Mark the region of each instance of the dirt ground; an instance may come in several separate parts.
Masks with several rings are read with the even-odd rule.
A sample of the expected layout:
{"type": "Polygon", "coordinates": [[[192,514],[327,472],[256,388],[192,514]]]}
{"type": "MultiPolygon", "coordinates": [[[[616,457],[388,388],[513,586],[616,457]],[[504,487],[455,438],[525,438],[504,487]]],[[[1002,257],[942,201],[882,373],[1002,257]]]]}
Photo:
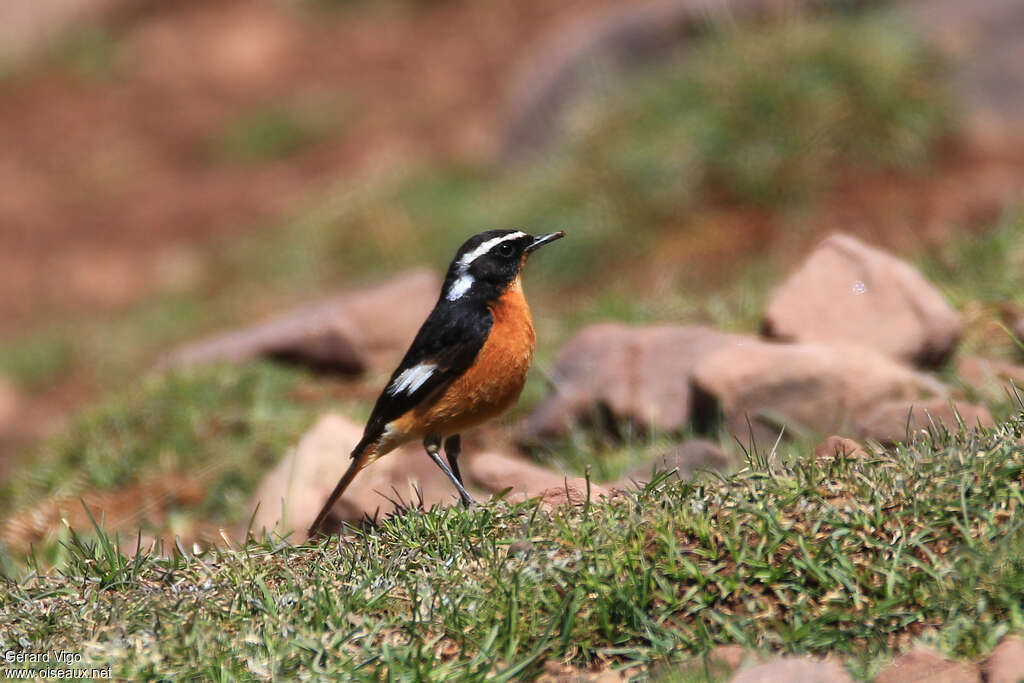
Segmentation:
{"type": "Polygon", "coordinates": [[[191,250],[214,239],[272,224],[333,182],[384,166],[426,158],[478,158],[489,153],[501,116],[506,78],[537,39],[563,22],[610,0],[509,0],[371,4],[316,9],[314,3],[228,0],[173,0],[113,20],[111,27],[93,30],[92,42],[60,48],[0,84],[0,336],[46,319],[127,304],[163,282],[189,275],[191,250]],[[335,111],[316,141],[286,159],[231,164],[210,153],[210,140],[239,117],[272,107],[301,107],[305,104],[335,111]]]}

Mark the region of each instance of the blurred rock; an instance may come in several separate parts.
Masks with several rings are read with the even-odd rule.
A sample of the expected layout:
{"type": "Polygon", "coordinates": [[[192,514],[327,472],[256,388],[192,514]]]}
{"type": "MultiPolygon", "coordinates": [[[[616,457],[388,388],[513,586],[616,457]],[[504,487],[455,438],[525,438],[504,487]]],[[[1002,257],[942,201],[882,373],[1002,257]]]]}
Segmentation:
{"type": "Polygon", "coordinates": [[[686,441],[673,447],[665,453],[645,461],[631,468],[623,479],[624,483],[630,484],[634,482],[642,484],[650,481],[652,472],[661,472],[675,470],[675,476],[684,480],[692,478],[694,474],[703,469],[718,471],[724,471],[730,464],[728,456],[716,442],[698,438],[686,441]]]}
{"type": "Polygon", "coordinates": [[[850,236],[835,234],[822,241],[799,269],[777,288],[768,304],[764,319],[765,333],[770,337],[787,341],[856,344],[872,348],[898,359],[922,365],[936,365],[949,355],[961,333],[961,319],[916,269],[889,254],[868,246],[850,236]]]}
{"type": "Polygon", "coordinates": [[[731,670],[739,668],[745,661],[754,655],[739,645],[719,645],[709,652],[707,655],[708,660],[715,661],[719,661],[731,670]]]}
{"type": "Polygon", "coordinates": [[[161,367],[176,367],[217,362],[239,363],[263,357],[291,362],[321,370],[351,374],[362,372],[369,366],[394,361],[405,351],[437,299],[440,286],[438,278],[429,271],[415,270],[375,287],[344,293],[317,304],[278,316],[251,327],[187,345],[169,354],[161,363],[161,367]]]}
{"type": "Polygon", "coordinates": [[[1005,638],[996,646],[981,666],[986,683],[1019,683],[1024,677],[1024,640],[1019,637],[1010,636],[1005,638]]]}
{"type": "Polygon", "coordinates": [[[940,434],[944,428],[954,433],[959,430],[958,414],[968,430],[977,426],[988,427],[994,426],[994,419],[986,407],[961,401],[950,401],[947,397],[927,400],[909,401],[902,400],[882,403],[858,422],[857,429],[862,438],[873,439],[883,443],[900,442],[907,440],[915,433],[936,431],[940,434]]]}
{"type": "Polygon", "coordinates": [[[4,0],[0,5],[0,57],[5,61],[24,59],[45,49],[64,31],[78,25],[88,25],[96,20],[132,4],[129,0],[4,0]]]}
{"type": "MultiPolygon", "coordinates": [[[[529,500],[535,500],[545,507],[552,508],[568,505],[576,506],[585,504],[588,498],[588,482],[583,476],[565,480],[556,486],[543,490],[536,494],[512,493],[505,499],[512,503],[517,503],[529,500]]],[[[590,482],[589,487],[589,500],[596,501],[600,498],[609,498],[614,494],[604,487],[590,482]]]]}
{"type": "MultiPolygon", "coordinates": [[[[259,507],[253,520],[254,533],[266,528],[281,534],[293,533],[292,540],[298,542],[305,539],[305,533],[350,462],[349,454],[362,435],[362,426],[342,416],[327,413],[302,438],[297,446],[264,478],[252,500],[250,510],[259,507]]],[[[366,517],[385,516],[397,508],[390,499],[400,498],[405,503],[418,503],[420,490],[424,506],[459,503],[455,489],[445,476],[429,458],[417,442],[399,448],[364,468],[336,505],[324,530],[337,531],[341,522],[357,523],[366,517]]]]}
{"type": "Polygon", "coordinates": [[[1024,397],[1024,367],[1003,361],[971,356],[958,360],[956,368],[957,374],[970,386],[987,397],[993,399],[1014,398],[1013,385],[1017,387],[1019,393],[1024,397]]]}
{"type": "Polygon", "coordinates": [[[529,495],[536,495],[546,490],[563,485],[567,476],[521,457],[494,452],[485,452],[468,460],[462,468],[467,479],[494,494],[511,487],[514,492],[529,495]]]}
{"type": "Polygon", "coordinates": [[[572,338],[559,353],[552,372],[555,389],[541,403],[527,420],[521,435],[525,440],[542,440],[565,436],[576,424],[604,429],[616,434],[618,422],[628,421],[642,428],[671,432],[682,430],[690,420],[692,408],[691,376],[698,362],[707,354],[728,345],[744,344],[748,338],[721,332],[705,327],[633,327],[613,322],[588,326],[572,338]]]}
{"type": "Polygon", "coordinates": [[[853,439],[836,435],[829,437],[815,447],[814,452],[815,459],[820,461],[836,459],[840,457],[847,458],[864,458],[869,457],[868,453],[860,443],[853,439]]]}
{"type": "Polygon", "coordinates": [[[963,121],[960,125],[970,142],[983,151],[1004,153],[1009,143],[1024,141],[1020,123],[1024,118],[1024,99],[1019,96],[1024,90],[1024,41],[1019,40],[1024,28],[1024,6],[1017,0],[986,0],[982,2],[964,2],[960,0],[913,0],[900,7],[947,60],[952,77],[951,91],[963,121]]]}
{"type": "Polygon", "coordinates": [[[727,347],[709,355],[700,362],[694,375],[697,394],[695,422],[705,432],[714,426],[720,410],[730,431],[741,439],[748,434],[748,417],[758,439],[775,439],[782,424],[798,434],[842,432],[847,425],[858,424],[872,414],[879,404],[897,400],[909,401],[945,396],[947,392],[941,383],[866,347],[810,344],[778,344],[760,342],[738,347],[727,347]]]}
{"type": "Polygon", "coordinates": [[[8,427],[12,424],[21,407],[21,394],[11,381],[2,375],[0,375],[0,434],[4,433],[8,427]]]}
{"type": "MultiPolygon", "coordinates": [[[[499,156],[502,163],[509,164],[537,157],[566,133],[572,107],[597,91],[613,95],[620,80],[653,65],[681,58],[689,42],[713,31],[717,22],[732,26],[737,21],[755,21],[788,16],[794,10],[811,11],[832,8],[830,0],[706,0],[683,2],[677,0],[647,0],[598,9],[569,26],[560,26],[534,51],[534,55],[515,78],[507,107],[509,111],[501,136],[499,156]]],[[[865,5],[873,0],[858,0],[865,5]]]]}
{"type": "Polygon", "coordinates": [[[898,656],[875,678],[875,683],[981,683],[981,677],[975,667],[946,659],[934,651],[925,648],[921,648],[898,656]]]}
{"type": "Polygon", "coordinates": [[[780,657],[742,671],[729,680],[733,683],[852,683],[853,680],[841,665],[832,661],[815,660],[801,657],[780,657]]]}

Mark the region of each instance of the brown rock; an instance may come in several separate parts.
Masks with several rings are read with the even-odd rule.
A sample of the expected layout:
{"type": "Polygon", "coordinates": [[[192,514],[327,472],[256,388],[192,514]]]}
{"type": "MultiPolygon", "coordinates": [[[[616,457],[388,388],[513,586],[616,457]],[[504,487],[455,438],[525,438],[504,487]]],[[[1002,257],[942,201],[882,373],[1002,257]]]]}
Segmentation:
{"type": "Polygon", "coordinates": [[[887,443],[909,440],[914,433],[936,431],[940,433],[944,428],[952,432],[958,431],[959,427],[958,415],[968,430],[977,426],[988,427],[994,426],[994,419],[986,407],[961,401],[952,401],[942,398],[917,401],[893,401],[882,403],[858,422],[857,431],[864,438],[873,439],[883,443],[887,443]]]}
{"type": "Polygon", "coordinates": [[[566,476],[521,457],[492,452],[485,452],[469,460],[464,467],[466,477],[472,482],[491,492],[496,493],[511,487],[514,492],[529,495],[536,495],[546,490],[564,485],[566,476]]]}
{"type": "Polygon", "coordinates": [[[829,437],[815,447],[814,452],[814,456],[818,461],[835,459],[839,457],[848,458],[864,458],[869,457],[868,453],[860,443],[850,438],[834,435],[829,437]]]}
{"type": "Polygon", "coordinates": [[[803,265],[774,292],[765,313],[764,326],[767,335],[780,340],[864,345],[894,358],[925,365],[936,365],[949,355],[961,332],[961,320],[941,296],[913,267],[891,255],[868,246],[850,236],[835,234],[822,241],[803,265]]]}
{"type": "Polygon", "coordinates": [[[875,683],[981,683],[981,677],[975,667],[946,659],[934,651],[923,648],[897,656],[878,676],[875,683]]]}
{"type": "Polygon", "coordinates": [[[359,373],[369,366],[394,361],[406,349],[437,299],[439,284],[435,274],[419,269],[376,287],[338,295],[320,303],[278,316],[249,328],[220,335],[185,346],[171,353],[161,362],[161,366],[183,366],[216,362],[241,363],[260,357],[278,359],[341,373],[359,373]]]}
{"type": "Polygon", "coordinates": [[[780,344],[753,342],[741,346],[727,347],[707,356],[695,371],[694,382],[698,395],[696,421],[700,428],[707,429],[712,426],[720,409],[730,430],[738,436],[748,434],[747,418],[755,429],[760,443],[764,437],[775,439],[782,424],[792,432],[832,433],[844,431],[844,427],[861,422],[881,403],[897,400],[907,401],[945,395],[946,390],[938,381],[902,365],[879,353],[865,347],[828,346],[813,344],[780,344]]]}
{"type": "MultiPolygon", "coordinates": [[[[297,446],[264,479],[253,498],[250,509],[258,509],[253,520],[253,531],[272,530],[283,535],[293,533],[293,540],[297,542],[305,538],[305,531],[314,520],[320,508],[350,463],[349,454],[362,435],[362,426],[340,415],[329,414],[323,416],[302,438],[297,446]]],[[[333,529],[339,528],[340,521],[358,522],[368,516],[387,515],[397,508],[391,499],[400,499],[406,503],[417,503],[421,492],[424,505],[459,503],[454,487],[417,444],[408,444],[367,466],[333,508],[333,529]]],[[[332,530],[330,521],[326,528],[332,530]]]]}
{"type": "Polygon", "coordinates": [[[798,657],[780,657],[740,672],[731,679],[731,683],[822,683],[852,683],[853,679],[840,665],[834,662],[798,657]]]}
{"type": "Polygon", "coordinates": [[[1004,638],[990,654],[981,667],[986,683],[1018,683],[1024,679],[1024,639],[1012,636],[1004,638]]]}
{"type": "MultiPolygon", "coordinates": [[[[571,478],[556,486],[544,490],[534,495],[528,495],[521,493],[514,493],[508,496],[507,500],[512,503],[518,503],[527,500],[536,500],[546,507],[552,508],[567,505],[577,506],[586,503],[588,496],[588,483],[584,477],[571,478]]],[[[595,501],[601,498],[609,498],[613,494],[607,489],[592,482],[589,485],[589,500],[595,501]]]]}
{"type": "Polygon", "coordinates": [[[21,400],[20,393],[16,388],[13,383],[0,374],[0,434],[3,434],[9,426],[13,423],[21,405],[21,400]]]}
{"type": "Polygon", "coordinates": [[[968,384],[978,392],[992,399],[999,399],[1014,398],[1013,386],[1017,387],[1017,392],[1024,398],[1024,367],[1003,361],[971,356],[960,359],[957,363],[956,370],[958,375],[968,384]]]}
{"type": "Polygon", "coordinates": [[[692,478],[699,470],[706,469],[724,471],[730,464],[729,457],[717,443],[704,439],[690,439],[675,446],[665,453],[650,459],[633,467],[623,479],[626,482],[646,483],[650,481],[652,473],[674,470],[677,477],[684,480],[692,478]]]}
{"type": "Polygon", "coordinates": [[[731,670],[738,669],[748,657],[753,655],[739,645],[721,645],[716,647],[707,654],[708,660],[721,662],[731,670]]]}
{"type": "Polygon", "coordinates": [[[703,327],[655,327],[635,328],[620,324],[606,323],[587,327],[571,339],[558,354],[553,372],[555,388],[527,420],[522,436],[529,440],[557,438],[566,435],[576,424],[601,426],[615,432],[618,422],[629,421],[641,427],[662,431],[677,431],[685,427],[690,418],[692,405],[691,376],[696,365],[705,355],[726,345],[740,343],[746,338],[703,327]]]}

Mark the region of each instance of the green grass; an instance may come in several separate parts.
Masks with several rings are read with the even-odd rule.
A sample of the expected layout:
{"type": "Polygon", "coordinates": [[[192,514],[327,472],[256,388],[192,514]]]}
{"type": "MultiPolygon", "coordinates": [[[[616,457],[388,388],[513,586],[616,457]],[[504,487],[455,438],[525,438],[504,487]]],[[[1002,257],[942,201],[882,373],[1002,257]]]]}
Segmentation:
{"type": "MultiPolygon", "coordinates": [[[[77,417],[65,432],[40,444],[0,487],[0,516],[6,518],[47,499],[77,509],[79,496],[104,491],[113,492],[170,478],[192,482],[202,493],[200,500],[184,508],[171,501],[147,501],[128,519],[110,520],[119,527],[141,528],[150,534],[178,533],[194,538],[196,524],[228,527],[245,522],[249,498],[262,478],[328,403],[326,392],[317,388],[322,382],[294,369],[261,364],[238,368],[214,367],[142,378],[137,386],[111,397],[77,417]],[[302,390],[313,399],[295,400],[295,394],[302,390]]],[[[52,562],[61,558],[60,536],[54,532],[36,545],[41,559],[52,562]]],[[[21,558],[16,554],[6,560],[16,564],[21,558]]]]}
{"type": "Polygon", "coordinates": [[[343,118],[337,102],[319,101],[290,106],[274,105],[245,112],[224,124],[207,143],[211,156],[218,161],[237,164],[252,164],[287,159],[328,136],[339,133],[343,124],[343,118]]]}
{"type": "Polygon", "coordinates": [[[681,483],[665,479],[614,500],[548,513],[529,506],[492,503],[470,512],[454,508],[402,513],[346,540],[301,547],[270,538],[194,554],[167,548],[168,557],[142,552],[130,560],[107,535],[69,536],[67,565],[58,573],[40,570],[9,579],[0,597],[0,639],[34,651],[78,650],[92,666],[113,666],[114,677],[238,680],[345,677],[360,680],[514,680],[535,678],[549,659],[581,667],[648,667],[692,660],[718,644],[736,643],[755,650],[839,655],[856,678],[869,679],[895,650],[920,640],[951,656],[974,659],[985,654],[1003,634],[1024,630],[1024,537],[1021,532],[1024,476],[1023,420],[1016,418],[989,433],[947,435],[896,448],[867,460],[841,460],[822,465],[802,459],[767,472],[756,453],[747,469],[730,478],[681,483]]]}
{"type": "Polygon", "coordinates": [[[97,23],[91,23],[68,30],[56,40],[49,50],[49,61],[77,79],[83,81],[107,80],[115,76],[122,56],[122,44],[119,38],[112,30],[97,23]]]}

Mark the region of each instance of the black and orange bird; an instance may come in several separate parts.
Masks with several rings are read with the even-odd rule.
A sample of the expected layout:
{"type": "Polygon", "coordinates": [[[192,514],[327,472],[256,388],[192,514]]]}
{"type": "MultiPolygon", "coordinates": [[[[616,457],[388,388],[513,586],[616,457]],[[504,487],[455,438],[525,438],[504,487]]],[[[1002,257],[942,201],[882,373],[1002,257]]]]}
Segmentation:
{"type": "Polygon", "coordinates": [[[540,247],[564,236],[562,231],[537,237],[516,230],[493,230],[474,235],[461,246],[447,272],[438,302],[420,329],[410,347],[377,400],[359,443],[351,453],[352,461],[308,531],[310,538],[319,532],[331,509],[362,468],[406,442],[420,438],[428,455],[454,484],[464,505],[471,506],[475,502],[464,486],[457,462],[461,447],[460,433],[504,412],[516,401],[524,385],[536,342],[530,311],[522,290],[521,271],[529,255],[540,247]],[[443,443],[447,464],[439,456],[443,443]]]}

